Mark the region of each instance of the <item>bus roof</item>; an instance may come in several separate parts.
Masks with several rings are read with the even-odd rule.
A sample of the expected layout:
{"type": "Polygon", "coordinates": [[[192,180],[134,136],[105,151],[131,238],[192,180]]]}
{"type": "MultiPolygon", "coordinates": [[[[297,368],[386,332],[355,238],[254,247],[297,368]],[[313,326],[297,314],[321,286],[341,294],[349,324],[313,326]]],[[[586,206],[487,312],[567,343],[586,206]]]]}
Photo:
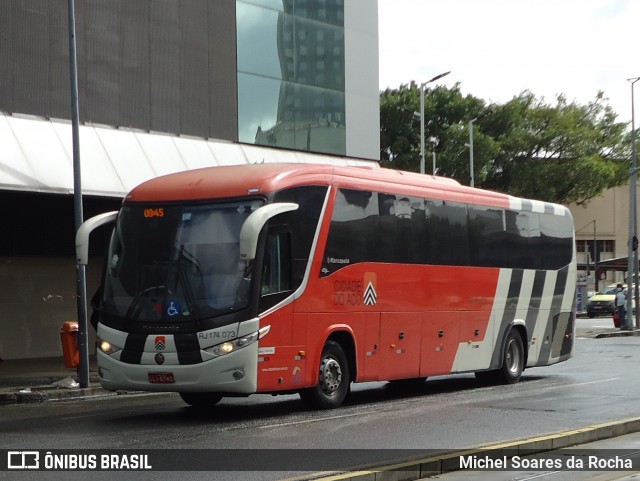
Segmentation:
{"type": "Polygon", "coordinates": [[[446,178],[381,168],[375,162],[370,166],[339,166],[320,164],[297,164],[271,163],[261,164],[227,166],[198,169],[166,175],[147,181],[135,188],[127,195],[125,202],[154,202],[235,198],[255,194],[266,194],[287,188],[304,185],[334,185],[340,187],[356,189],[365,189],[403,195],[473,203],[491,206],[508,207],[512,198],[508,195],[464,186],[454,180],[446,178]]]}

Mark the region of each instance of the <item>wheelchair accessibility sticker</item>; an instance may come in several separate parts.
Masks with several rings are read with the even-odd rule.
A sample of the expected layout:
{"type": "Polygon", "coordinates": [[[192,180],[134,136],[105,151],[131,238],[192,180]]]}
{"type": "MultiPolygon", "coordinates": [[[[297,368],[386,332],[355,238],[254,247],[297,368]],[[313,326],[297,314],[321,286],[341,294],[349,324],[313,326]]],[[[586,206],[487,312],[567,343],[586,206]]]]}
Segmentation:
{"type": "Polygon", "coordinates": [[[172,317],[177,316],[181,314],[181,304],[177,301],[170,301],[166,312],[169,317],[172,317]]]}

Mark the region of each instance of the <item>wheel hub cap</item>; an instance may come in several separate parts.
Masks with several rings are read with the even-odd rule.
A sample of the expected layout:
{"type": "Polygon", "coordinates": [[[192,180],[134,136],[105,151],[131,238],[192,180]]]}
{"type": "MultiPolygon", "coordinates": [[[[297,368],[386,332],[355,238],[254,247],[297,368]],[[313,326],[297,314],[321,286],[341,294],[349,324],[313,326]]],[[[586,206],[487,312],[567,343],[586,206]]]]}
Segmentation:
{"type": "Polygon", "coordinates": [[[320,369],[320,384],[324,392],[328,394],[334,393],[340,386],[342,378],[342,371],[338,362],[334,359],[330,358],[323,359],[320,369]]]}
{"type": "Polygon", "coordinates": [[[512,340],[508,345],[506,362],[510,372],[515,373],[519,370],[519,355],[518,348],[516,342],[512,340]]]}

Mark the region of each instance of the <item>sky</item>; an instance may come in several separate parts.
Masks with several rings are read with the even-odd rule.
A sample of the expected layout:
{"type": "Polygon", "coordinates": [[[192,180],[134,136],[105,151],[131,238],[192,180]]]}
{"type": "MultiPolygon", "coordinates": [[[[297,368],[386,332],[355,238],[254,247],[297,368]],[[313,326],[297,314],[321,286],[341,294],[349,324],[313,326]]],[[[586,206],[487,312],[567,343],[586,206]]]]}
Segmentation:
{"type": "MultiPolygon", "coordinates": [[[[553,105],[558,94],[564,94],[568,100],[584,104],[594,99],[599,90],[604,92],[609,104],[623,122],[631,122],[631,83],[626,79],[640,76],[640,0],[378,0],[380,89],[396,88],[403,84],[424,82],[443,72],[452,71],[449,75],[431,84],[451,87],[459,82],[462,93],[503,104],[526,89],[553,105]]],[[[635,84],[636,128],[640,121],[640,81],[635,84]]]]}

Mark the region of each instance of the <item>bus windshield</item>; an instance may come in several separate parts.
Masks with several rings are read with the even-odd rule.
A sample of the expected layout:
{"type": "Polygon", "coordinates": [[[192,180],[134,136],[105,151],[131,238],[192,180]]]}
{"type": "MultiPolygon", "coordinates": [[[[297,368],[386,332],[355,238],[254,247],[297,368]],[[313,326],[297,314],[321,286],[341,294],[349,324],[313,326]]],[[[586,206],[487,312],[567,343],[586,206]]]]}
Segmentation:
{"type": "Polygon", "coordinates": [[[176,322],[206,319],[248,306],[251,275],[245,261],[240,261],[239,236],[242,225],[249,215],[264,203],[255,199],[246,201],[203,205],[125,205],[121,210],[109,249],[104,286],[102,309],[105,313],[132,321],[157,322],[176,322]]]}

